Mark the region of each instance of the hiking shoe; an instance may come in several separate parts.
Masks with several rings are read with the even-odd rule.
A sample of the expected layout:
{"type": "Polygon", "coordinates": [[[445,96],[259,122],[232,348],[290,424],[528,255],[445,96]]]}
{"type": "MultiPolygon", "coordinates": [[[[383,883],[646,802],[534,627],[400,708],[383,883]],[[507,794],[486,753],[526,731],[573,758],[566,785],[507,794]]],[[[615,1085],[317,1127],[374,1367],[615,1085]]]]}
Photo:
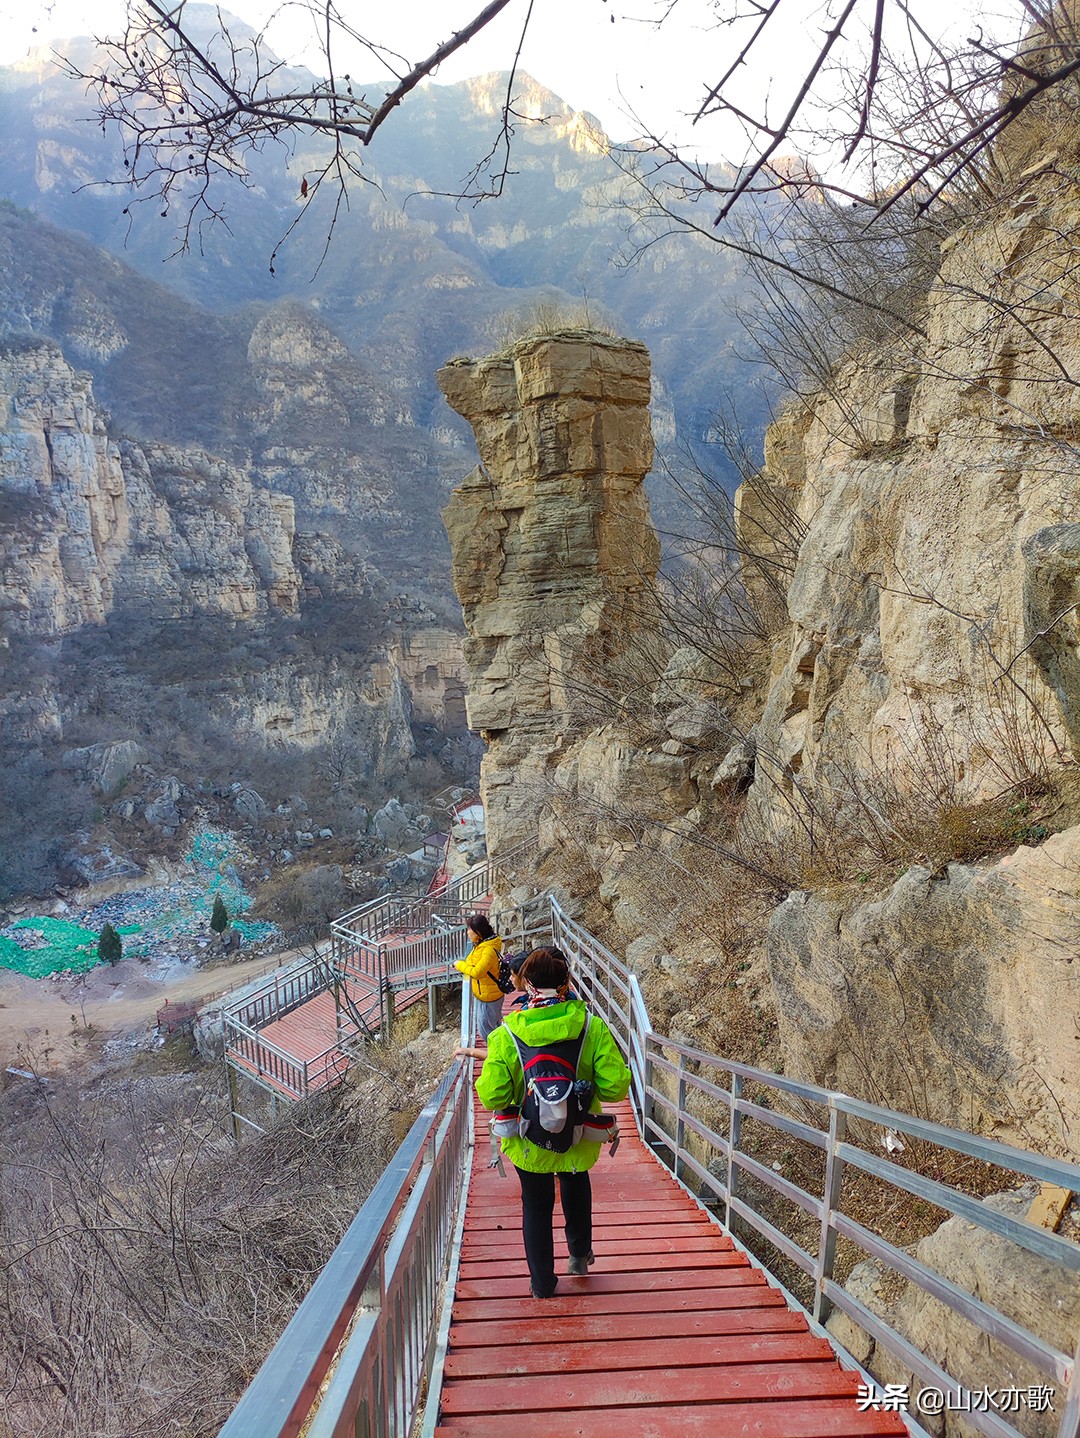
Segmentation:
{"type": "Polygon", "coordinates": [[[533,1298],[542,1299],[554,1297],[558,1281],[556,1277],[551,1288],[546,1292],[540,1292],[533,1283],[530,1284],[530,1293],[533,1298]]]}
{"type": "Polygon", "coordinates": [[[580,1256],[570,1256],[567,1269],[568,1275],[587,1276],[589,1267],[596,1261],[591,1249],[587,1254],[580,1256]]]}

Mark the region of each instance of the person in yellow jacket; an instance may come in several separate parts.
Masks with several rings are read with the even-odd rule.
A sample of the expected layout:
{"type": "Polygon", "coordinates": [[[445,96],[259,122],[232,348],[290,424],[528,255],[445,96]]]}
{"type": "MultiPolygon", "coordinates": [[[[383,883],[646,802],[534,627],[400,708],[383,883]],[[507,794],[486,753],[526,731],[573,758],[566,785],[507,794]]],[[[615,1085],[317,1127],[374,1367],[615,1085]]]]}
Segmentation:
{"type": "Polygon", "coordinates": [[[477,1042],[485,1043],[491,1032],[501,1024],[504,994],[497,981],[503,939],[496,935],[488,919],[483,914],[472,914],[467,921],[467,934],[473,946],[464,959],[456,962],[455,967],[470,979],[476,1017],[474,1026],[477,1042]]]}

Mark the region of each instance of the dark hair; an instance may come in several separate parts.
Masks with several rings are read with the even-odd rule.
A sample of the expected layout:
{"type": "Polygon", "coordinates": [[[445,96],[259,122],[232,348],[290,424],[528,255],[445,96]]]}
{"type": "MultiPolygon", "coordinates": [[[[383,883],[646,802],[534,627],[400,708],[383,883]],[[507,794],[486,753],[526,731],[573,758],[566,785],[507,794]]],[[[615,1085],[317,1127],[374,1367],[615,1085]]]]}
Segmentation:
{"type": "Polygon", "coordinates": [[[469,916],[466,921],[467,928],[472,930],[482,942],[495,937],[495,932],[487,917],[478,913],[469,916]]]}
{"type": "Polygon", "coordinates": [[[557,947],[535,949],[527,957],[519,972],[522,979],[537,989],[550,988],[558,990],[569,982],[569,965],[565,954],[557,947]]]}

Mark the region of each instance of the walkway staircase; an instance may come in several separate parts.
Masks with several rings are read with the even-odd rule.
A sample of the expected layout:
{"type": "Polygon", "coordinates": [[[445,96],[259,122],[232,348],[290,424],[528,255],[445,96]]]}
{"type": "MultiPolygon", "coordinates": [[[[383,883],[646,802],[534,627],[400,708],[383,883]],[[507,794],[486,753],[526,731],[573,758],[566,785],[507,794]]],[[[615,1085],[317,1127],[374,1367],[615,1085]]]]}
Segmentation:
{"type": "Polygon", "coordinates": [[[487,909],[492,879],[490,863],[484,862],[418,900],[385,897],[348,911],[332,924],[330,945],[268,976],[264,982],[224,1008],[225,1057],[230,1073],[234,1125],[251,1123],[240,1110],[236,1078],[252,1081],[276,1100],[297,1101],[336,1084],[347,1073],[355,1045],[389,1032],[395,1015],[426,996],[433,986],[459,982],[454,963],[468,951],[464,919],[468,912],[487,909]]]}
{"type": "MultiPolygon", "coordinates": [[[[595,1265],[587,1278],[563,1278],[550,1301],[530,1298],[520,1236],[520,1198],[515,1180],[487,1168],[486,1116],[475,1108],[472,1061],[456,1060],[221,1432],[221,1438],[423,1438],[510,1431],[514,1436],[852,1438],[907,1433],[928,1438],[915,1407],[920,1392],[938,1394],[943,1406],[963,1415],[964,1432],[1019,1438],[1033,1427],[985,1395],[1008,1389],[1010,1373],[1047,1395],[1040,1438],[1080,1438],[1080,1353],[1060,1351],[1019,1323],[1016,1317],[925,1266],[903,1239],[895,1244],[847,1211],[845,1176],[871,1175],[1080,1281],[1080,1245],[1002,1213],[882,1151],[881,1137],[889,1133],[995,1164],[1003,1184],[1034,1180],[1080,1193],[1080,1165],[1024,1151],[722,1059],[653,1031],[635,975],[551,900],[548,934],[571,956],[575,987],[615,1034],[633,1075],[619,1152],[594,1169],[595,1265]],[[954,1316],[974,1326],[1004,1388],[984,1391],[942,1359],[918,1349],[840,1281],[838,1240],[877,1260],[954,1316]],[[823,1326],[832,1311],[848,1316],[888,1356],[894,1373],[910,1374],[907,1404],[883,1393],[823,1326]],[[819,1177],[807,1189],[760,1158],[762,1132],[781,1136],[819,1177]],[[803,1285],[806,1307],[744,1245],[744,1241],[782,1259],[803,1285]]],[[[402,988],[439,972],[437,910],[404,914],[368,905],[335,925],[335,973],[378,973],[402,988]]],[[[463,1033],[469,1033],[469,986],[463,986],[463,1033]]]]}
{"type": "MultiPolygon", "coordinates": [[[[625,1136],[614,1159],[603,1157],[592,1172],[595,1265],[587,1278],[561,1276],[555,1297],[541,1302],[530,1299],[522,1245],[520,1187],[487,1166],[487,1145],[475,1147],[463,1237],[444,1363],[436,1438],[505,1434],[510,1413],[516,1438],[556,1434],[588,1434],[588,1438],[673,1437],[752,1433],[764,1438],[853,1438],[857,1435],[902,1435],[907,1431],[896,1414],[856,1409],[860,1373],[841,1367],[831,1343],[812,1332],[807,1316],[789,1307],[784,1296],[657,1161],[634,1131],[634,1111],[628,1103],[614,1108],[625,1136]]],[[[568,1251],[558,1235],[555,1268],[563,1272],[568,1251]]],[[[476,1113],[477,1132],[486,1127],[486,1114],[476,1113]]]]}

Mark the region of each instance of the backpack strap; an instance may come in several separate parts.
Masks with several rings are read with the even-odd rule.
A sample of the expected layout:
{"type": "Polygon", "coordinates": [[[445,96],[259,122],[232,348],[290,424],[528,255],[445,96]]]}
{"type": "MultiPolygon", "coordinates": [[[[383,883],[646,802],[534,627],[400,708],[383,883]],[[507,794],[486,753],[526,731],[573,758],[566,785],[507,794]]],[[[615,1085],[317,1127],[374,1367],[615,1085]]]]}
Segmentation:
{"type": "MultiPolygon", "coordinates": [[[[523,1083],[526,1092],[528,1085],[528,1077],[526,1073],[527,1062],[532,1062],[531,1058],[527,1060],[526,1054],[539,1054],[542,1050],[525,1042],[508,1025],[504,1024],[513,1041],[522,1071],[523,1083]]],[[[592,1014],[586,1011],[586,1021],[580,1033],[575,1040],[567,1040],[558,1042],[576,1042],[577,1048],[574,1057],[575,1079],[577,1075],[577,1069],[592,1019],[592,1014]]]]}
{"type": "Polygon", "coordinates": [[[492,1128],[490,1139],[491,1151],[491,1158],[487,1166],[490,1169],[497,1169],[501,1177],[505,1180],[506,1174],[502,1159],[500,1142],[492,1128]]]}

